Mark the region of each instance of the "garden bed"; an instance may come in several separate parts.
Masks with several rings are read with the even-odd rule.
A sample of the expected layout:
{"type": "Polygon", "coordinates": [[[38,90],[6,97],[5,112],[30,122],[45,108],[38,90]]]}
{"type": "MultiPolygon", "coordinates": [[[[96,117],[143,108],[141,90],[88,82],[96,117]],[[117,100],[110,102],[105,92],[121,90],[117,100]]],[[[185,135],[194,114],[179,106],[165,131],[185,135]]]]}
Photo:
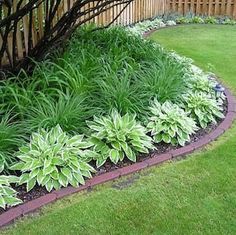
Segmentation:
{"type": "MultiPolygon", "coordinates": [[[[140,83],[141,87],[136,87],[137,90],[131,90],[138,96],[136,97],[130,96],[129,90],[126,94],[129,102],[128,102],[124,105],[114,94],[118,90],[112,90],[111,86],[118,86],[116,89],[121,85],[122,89],[120,91],[122,92],[134,85],[127,80],[129,82],[122,87],[123,84],[112,84],[115,79],[119,79],[114,77],[113,71],[117,70],[122,76],[127,76],[126,72],[122,75],[122,70],[118,69],[117,64],[111,64],[113,70],[111,74],[113,76],[111,85],[109,84],[110,80],[106,85],[104,80],[100,82],[104,85],[101,91],[104,92],[105,97],[98,97],[101,96],[95,93],[101,103],[94,103],[101,105],[100,108],[107,109],[106,113],[107,117],[99,119],[95,118],[93,123],[92,120],[91,115],[81,119],[81,117],[73,116],[69,127],[67,120],[59,119],[57,123],[51,123],[45,116],[31,116],[30,119],[23,120],[23,124],[28,125],[34,129],[36,128],[43,127],[49,129],[49,132],[45,131],[40,132],[36,135],[31,137],[30,147],[35,146],[34,138],[51,138],[50,135],[54,138],[56,132],[59,136],[63,136],[61,142],[66,138],[66,142],[62,142],[64,146],[73,141],[80,145],[86,146],[85,149],[90,148],[84,152],[87,158],[87,154],[99,156],[99,158],[86,159],[85,164],[82,171],[85,171],[82,176],[91,176],[91,179],[87,180],[83,186],[73,188],[69,187],[58,190],[57,187],[60,188],[63,184],[60,187],[53,176],[51,185],[46,184],[39,187],[40,183],[36,184],[36,178],[34,183],[27,182],[27,186],[25,185],[26,181],[22,181],[20,172],[23,168],[28,169],[22,172],[30,172],[30,166],[24,166],[22,162],[17,163],[19,166],[8,169],[19,170],[17,173],[20,177],[20,182],[23,182],[21,186],[16,186],[14,189],[16,194],[18,194],[18,199],[22,200],[23,204],[14,208],[0,211],[2,222],[1,220],[0,226],[5,224],[11,221],[18,216],[31,212],[39,207],[66,195],[86,189],[90,187],[119,177],[131,173],[138,171],[146,167],[158,164],[164,161],[173,159],[174,158],[185,155],[203,146],[216,138],[228,128],[229,128],[233,120],[235,112],[235,101],[228,91],[225,92],[226,97],[224,96],[222,87],[217,84],[217,82],[212,74],[205,74],[196,67],[191,64],[188,59],[181,58],[175,54],[170,54],[166,52],[161,48],[148,42],[143,43],[135,35],[136,39],[136,47],[141,45],[146,43],[146,49],[154,49],[160,54],[158,59],[160,59],[159,70],[152,70],[152,67],[156,64],[149,65],[147,62],[151,57],[148,55],[145,59],[147,64],[141,62],[143,58],[141,56],[145,56],[146,51],[143,51],[137,54],[132,60],[128,58],[126,62],[122,62],[122,57],[119,57],[121,60],[119,67],[125,70],[123,66],[132,65],[132,70],[131,77],[136,76],[136,72],[140,72],[145,78],[149,72],[153,73],[157,72],[157,76],[164,76],[158,72],[163,70],[161,66],[168,68],[170,70],[164,70],[167,74],[170,73],[168,79],[172,79],[174,73],[174,80],[171,82],[163,85],[164,79],[161,84],[152,74],[149,75],[152,83],[152,86],[146,81],[144,79],[144,85],[154,93],[153,97],[157,97],[153,100],[149,98],[146,99],[153,102],[150,111],[147,111],[145,106],[149,103],[143,103],[141,107],[139,103],[141,100],[139,94],[135,93],[142,87],[142,83],[140,83]],[[115,122],[114,127],[117,128],[117,124],[121,129],[122,122],[128,120],[128,126],[136,133],[143,131],[140,135],[140,140],[144,142],[137,143],[131,136],[131,140],[127,141],[126,145],[130,144],[133,149],[123,146],[122,147],[123,152],[119,152],[117,157],[118,150],[108,150],[113,152],[108,154],[106,151],[105,159],[101,158],[104,155],[103,148],[98,147],[98,136],[100,139],[101,133],[104,135],[104,129],[108,127],[108,133],[110,133],[111,126],[105,126],[106,123],[115,122]],[[181,120],[179,120],[180,126],[184,131],[180,130],[174,130],[170,129],[170,132],[166,133],[162,131],[158,132],[153,129],[158,123],[159,119],[165,117],[169,115],[178,118],[182,117],[181,114],[183,115],[184,124],[181,124],[181,120]],[[191,107],[189,107],[187,102],[196,99],[204,103],[203,101],[209,102],[210,107],[206,107],[207,113],[199,114],[199,110],[195,113],[191,113],[191,107]],[[80,123],[78,128],[75,124],[82,120],[88,119],[88,125],[91,129],[88,131],[94,131],[91,138],[97,138],[91,140],[93,144],[85,142],[83,142],[83,136],[77,135],[71,135],[71,133],[87,133],[87,129],[83,129],[86,127],[80,123]],[[189,83],[189,87],[185,87],[184,83],[186,82],[181,81],[181,76],[186,76],[193,80],[193,81],[189,83]],[[135,67],[140,65],[147,73],[147,74],[141,70],[133,71],[135,67]],[[151,89],[158,84],[159,87],[162,83],[162,90],[155,90],[151,89]],[[151,118],[147,124],[147,121],[141,121],[151,114],[151,118]],[[183,94],[179,94],[180,88],[181,87],[187,91],[183,94]],[[181,104],[177,106],[176,99],[182,99],[181,104]],[[173,90],[172,83],[179,83],[179,87],[175,86],[173,90]],[[10,216],[14,210],[18,211],[14,216],[10,216]],[[177,69],[172,71],[168,66],[169,62],[172,68],[177,69]],[[124,114],[127,112],[136,113],[136,115],[124,114]],[[183,129],[185,124],[188,125],[190,129],[183,129]],[[62,129],[58,126],[53,129],[56,124],[61,124],[62,129]],[[151,142],[155,142],[155,150],[151,150],[154,146],[151,142]],[[70,134],[70,136],[64,133],[66,129],[70,134]],[[97,173],[89,173],[89,171],[93,172],[92,167],[97,173]],[[221,91],[219,95],[217,91],[220,87],[221,91]],[[162,59],[166,64],[164,65],[161,64],[162,59]],[[108,95],[110,95],[110,100],[106,100],[108,95]],[[102,100],[104,100],[109,102],[103,104],[102,100]],[[112,103],[114,98],[117,99],[115,103],[112,103]],[[45,118],[45,123],[41,122],[43,118],[45,118]],[[113,112],[115,107],[118,111],[113,112]],[[172,114],[168,111],[174,110],[172,114]],[[133,120],[138,119],[139,123],[133,120]],[[106,90],[108,85],[110,90],[106,90]],[[145,129],[146,125],[148,129],[148,131],[145,129]],[[133,141],[136,143],[132,146],[133,141]],[[155,114],[158,110],[159,114],[155,114]],[[226,115],[226,119],[222,118],[226,115]],[[148,149],[150,153],[146,153],[148,149]],[[147,114],[143,115],[144,111],[147,114]],[[143,123],[140,126],[139,122],[143,123]],[[86,163],[89,162],[90,166],[86,163]],[[112,106],[112,112],[110,111],[112,106]],[[110,113],[111,117],[108,117],[110,113]],[[132,129],[130,126],[132,123],[132,129]],[[147,136],[146,132],[149,132],[147,136]],[[57,190],[53,190],[54,187],[57,190]],[[49,194],[48,191],[52,191],[49,194]],[[136,64],[132,63],[135,61],[136,64]],[[194,78],[195,75],[197,79],[194,78]],[[170,89],[172,93],[169,92],[170,89]],[[155,115],[160,115],[156,117],[155,115]],[[128,64],[124,63],[128,62],[128,64]]],[[[56,65],[50,62],[47,66],[46,73],[44,73],[45,79],[48,75],[52,76],[52,80],[47,81],[47,87],[49,83],[51,85],[44,90],[47,92],[57,88],[64,92],[60,86],[64,86],[64,80],[62,84],[59,79],[59,89],[56,82],[58,78],[54,77],[53,71],[50,75],[52,70],[60,68],[59,69],[58,77],[62,75],[65,77],[70,75],[73,76],[75,72],[72,67],[68,67],[71,69],[71,74],[68,74],[64,66],[69,66],[73,64],[74,57],[70,59],[71,55],[67,53],[71,51],[69,50],[64,54],[64,58],[67,58],[70,64],[63,60],[58,60],[56,65]],[[60,63],[62,63],[62,67],[58,67],[60,63]]],[[[111,29],[112,33],[118,33],[120,38],[122,37],[126,40],[130,40],[131,46],[133,41],[131,36],[125,36],[126,32],[122,30],[119,32],[120,29],[111,29]]],[[[84,181],[80,177],[77,182],[73,182],[70,176],[68,176],[67,184],[78,184],[84,181]]],[[[108,35],[105,33],[100,45],[95,46],[103,48],[104,44],[107,40],[108,35]]],[[[40,64],[33,77],[41,76],[42,68],[40,64]]],[[[87,89],[94,93],[92,87],[85,83],[85,86],[80,86],[79,89],[87,89]]],[[[77,89],[79,85],[67,83],[69,84],[68,89],[77,89]]],[[[28,147],[20,150],[23,155],[27,152],[29,147],[28,147]]],[[[74,151],[76,146],[74,145],[68,149],[70,149],[74,151]]],[[[64,177],[69,174],[67,169],[67,173],[63,173],[64,177]]],[[[137,135],[128,133],[127,135],[133,136],[137,135]]],[[[108,141],[106,144],[111,148],[111,146],[108,141]]],[[[98,40],[96,34],[94,41],[98,40]]],[[[105,136],[106,140],[109,141],[109,138],[105,136]]],[[[87,36],[83,35],[85,41],[87,36]]],[[[75,43],[72,38],[72,45],[75,43]]],[[[39,87],[45,86],[45,84],[40,85],[39,87]]],[[[78,100],[71,100],[76,103],[78,100]]],[[[49,100],[44,104],[48,105],[49,100]]],[[[129,53],[134,53],[131,49],[129,53]]],[[[68,81],[69,81],[73,77],[69,77],[68,81]]],[[[138,77],[142,81],[143,77],[138,77]]],[[[71,104],[70,97],[68,103],[71,104]]],[[[112,42],[115,39],[111,37],[112,42]]],[[[121,135],[118,139],[123,138],[121,135]]],[[[79,154],[82,154],[81,149],[79,154]]],[[[72,156],[75,153],[71,152],[72,156]]],[[[44,106],[41,111],[43,112],[44,106]]],[[[60,100],[65,98],[59,98],[60,100]]],[[[37,109],[34,111],[38,111],[38,107],[37,109]]],[[[72,118],[69,115],[68,118],[72,118]]],[[[101,140],[105,142],[105,139],[101,140]]],[[[60,166],[64,168],[64,165],[60,166]]],[[[111,54],[110,56],[115,56],[111,54]]],[[[81,106],[80,108],[85,108],[81,106]]],[[[85,110],[86,112],[90,110],[85,110]]],[[[88,136],[92,134],[89,133],[88,136]]]]}
{"type": "Polygon", "coordinates": [[[14,208],[9,208],[6,210],[0,210],[0,226],[4,226],[12,222],[17,218],[41,208],[43,206],[56,200],[80,191],[85,190],[97,185],[120,177],[121,176],[137,172],[145,168],[160,164],[166,161],[173,160],[186,155],[193,151],[201,148],[212,141],[216,140],[226,130],[231,127],[233,121],[236,115],[236,102],[235,98],[234,98],[227,89],[226,95],[228,103],[226,117],[219,125],[215,125],[208,128],[200,134],[201,138],[197,135],[195,136],[198,138],[193,138],[192,142],[187,146],[175,149],[170,149],[166,152],[166,148],[164,148],[164,155],[162,151],[158,153],[156,152],[142,158],[142,162],[134,163],[131,165],[120,165],[116,166],[114,170],[103,172],[96,175],[93,179],[88,181],[85,185],[78,188],[69,187],[56,191],[49,193],[43,187],[34,188],[33,193],[28,194],[23,186],[20,191],[21,198],[26,202],[22,205],[18,206],[14,208]]]}
{"type": "MultiPolygon", "coordinates": [[[[22,200],[25,203],[33,200],[48,194],[47,188],[38,186],[33,188],[30,192],[27,192],[27,190],[26,185],[20,185],[22,186],[18,186],[14,187],[18,194],[18,198],[22,200]]],[[[136,164],[129,160],[130,159],[125,159],[125,160],[116,164],[108,160],[102,167],[98,168],[96,167],[96,163],[92,161],[91,165],[95,168],[96,172],[97,173],[93,174],[93,178],[97,176],[103,175],[105,173],[114,172],[112,171],[136,164]]],[[[155,145],[155,146],[157,150],[153,151],[148,154],[145,154],[141,155],[137,158],[137,162],[143,162],[149,159],[158,158],[158,156],[164,154],[169,153],[173,150],[177,150],[181,148],[180,146],[172,146],[168,144],[162,143],[160,143],[155,145]]],[[[192,137],[191,135],[191,140],[190,142],[186,144],[186,147],[190,146],[191,144],[196,143],[200,140],[207,136],[208,136],[208,134],[217,129],[217,127],[224,121],[222,120],[216,124],[212,124],[207,127],[208,128],[198,130],[192,137]]],[[[5,212],[9,210],[10,208],[5,209],[0,208],[0,215],[5,212]]],[[[227,112],[227,103],[225,103],[224,109],[224,113],[226,116],[227,112]]]]}

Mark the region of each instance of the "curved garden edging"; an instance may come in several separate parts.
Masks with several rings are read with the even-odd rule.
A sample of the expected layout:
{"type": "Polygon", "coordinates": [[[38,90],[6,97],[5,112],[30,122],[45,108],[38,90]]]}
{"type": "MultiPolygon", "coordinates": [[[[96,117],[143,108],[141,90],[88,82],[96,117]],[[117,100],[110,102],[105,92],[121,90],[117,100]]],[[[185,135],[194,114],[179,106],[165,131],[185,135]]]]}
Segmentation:
{"type": "MultiPolygon", "coordinates": [[[[118,178],[129,174],[137,172],[145,168],[161,164],[162,163],[176,158],[182,156],[192,153],[192,152],[201,148],[211,142],[215,140],[228,129],[230,128],[236,115],[236,100],[227,88],[225,94],[228,102],[227,113],[224,120],[217,127],[217,128],[197,141],[189,144],[189,145],[173,150],[167,152],[162,154],[154,154],[152,158],[147,159],[122,168],[116,169],[116,170],[98,175],[86,181],[86,184],[77,188],[69,187],[54,191],[31,201],[26,202],[18,206],[12,208],[5,212],[0,215],[0,227],[4,226],[12,222],[16,219],[34,211],[48,204],[66,196],[88,189],[92,187],[118,178]]],[[[155,31],[156,29],[148,32],[143,35],[146,37],[155,31]]]]}

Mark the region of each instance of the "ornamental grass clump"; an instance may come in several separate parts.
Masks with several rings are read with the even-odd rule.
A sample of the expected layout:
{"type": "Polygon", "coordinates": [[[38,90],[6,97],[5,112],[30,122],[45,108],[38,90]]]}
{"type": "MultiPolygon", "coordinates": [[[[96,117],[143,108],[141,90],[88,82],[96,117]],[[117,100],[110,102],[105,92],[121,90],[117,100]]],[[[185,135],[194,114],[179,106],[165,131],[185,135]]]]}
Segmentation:
{"type": "Polygon", "coordinates": [[[186,91],[186,82],[184,76],[184,67],[180,63],[176,63],[172,58],[168,57],[161,58],[156,58],[155,64],[148,65],[144,70],[139,73],[139,78],[137,81],[137,85],[139,89],[140,93],[144,93],[146,98],[149,102],[154,97],[158,99],[159,101],[163,103],[166,101],[175,101],[179,100],[180,96],[186,91]]]}
{"type": "Polygon", "coordinates": [[[19,123],[15,122],[14,123],[15,116],[11,116],[11,115],[12,114],[8,113],[2,116],[1,115],[0,128],[0,171],[2,170],[9,173],[9,167],[12,163],[16,161],[14,154],[15,151],[17,151],[18,147],[22,145],[23,144],[25,140],[25,136],[23,134],[22,127],[19,123]]]}
{"type": "Polygon", "coordinates": [[[94,116],[94,121],[89,121],[88,125],[92,131],[90,140],[94,145],[94,150],[101,155],[95,159],[98,167],[102,166],[108,158],[115,164],[123,160],[126,156],[130,161],[136,162],[136,158],[138,153],[148,153],[149,149],[153,149],[152,140],[146,133],[147,129],[135,120],[136,116],[127,113],[122,117],[118,112],[113,110],[110,116],[98,118],[94,116]]]}
{"type": "Polygon", "coordinates": [[[96,109],[89,106],[88,102],[86,102],[86,98],[78,95],[68,95],[60,94],[57,98],[53,98],[49,96],[45,95],[41,95],[35,98],[34,106],[29,107],[25,114],[25,119],[23,122],[25,129],[31,132],[35,132],[40,128],[52,128],[58,125],[65,131],[72,133],[77,133],[83,131],[86,126],[85,120],[93,116],[94,113],[96,113],[96,109]]]}
{"type": "Polygon", "coordinates": [[[222,106],[219,105],[216,99],[212,98],[211,95],[202,93],[202,92],[190,93],[186,95],[183,96],[183,98],[184,108],[186,112],[190,113],[190,115],[197,123],[201,128],[206,128],[208,124],[212,123],[217,124],[217,119],[223,119],[224,117],[223,110],[222,106]]]}
{"type": "Polygon", "coordinates": [[[162,104],[155,99],[150,108],[151,113],[147,127],[153,137],[155,143],[161,143],[159,142],[170,143],[173,145],[179,145],[184,146],[186,142],[190,142],[190,136],[198,129],[195,122],[192,118],[188,117],[188,114],[182,109],[179,106],[168,101],[162,104]]]}
{"type": "Polygon", "coordinates": [[[91,173],[95,170],[84,160],[93,157],[95,153],[89,149],[91,147],[91,143],[87,142],[82,135],[76,135],[72,137],[68,136],[65,132],[64,133],[58,124],[57,126],[48,131],[42,129],[37,133],[33,133],[30,142],[27,146],[21,147],[17,155],[19,162],[11,167],[12,170],[19,170],[22,174],[19,180],[19,185],[26,183],[27,185],[27,191],[29,191],[37,184],[40,186],[45,186],[48,191],[61,188],[62,186],[66,187],[69,183],[76,188],[80,184],[85,184],[84,177],[91,178],[91,173]]]}
{"type": "MultiPolygon", "coordinates": [[[[17,183],[19,179],[15,176],[12,176],[0,175],[0,207],[4,209],[8,208],[6,207],[11,207],[19,204],[23,202],[18,198],[17,197],[17,193],[11,186],[11,184],[13,184],[17,183]]],[[[0,174],[2,173],[0,169],[0,174]]]]}

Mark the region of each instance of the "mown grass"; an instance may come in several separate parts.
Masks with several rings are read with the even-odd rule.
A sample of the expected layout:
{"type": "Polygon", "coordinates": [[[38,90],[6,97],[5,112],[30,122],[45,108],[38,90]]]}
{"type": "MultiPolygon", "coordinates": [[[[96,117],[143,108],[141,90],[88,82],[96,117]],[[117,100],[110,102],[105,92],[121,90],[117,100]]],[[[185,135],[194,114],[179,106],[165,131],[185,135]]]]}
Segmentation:
{"type": "MultiPolygon", "coordinates": [[[[92,191],[79,194],[61,200],[43,209],[38,215],[34,215],[24,219],[1,233],[4,234],[107,234],[207,234],[236,234],[236,220],[235,216],[236,210],[236,125],[216,142],[212,144],[204,151],[194,154],[186,160],[164,164],[163,166],[150,169],[126,178],[94,188],[92,191]]],[[[235,28],[228,26],[198,26],[194,25],[162,30],[153,35],[153,39],[180,53],[195,59],[196,63],[207,69],[208,62],[212,64],[214,71],[221,76],[221,80],[227,83],[236,94],[236,81],[235,77],[236,71],[235,62],[236,34],[235,28]]]]}

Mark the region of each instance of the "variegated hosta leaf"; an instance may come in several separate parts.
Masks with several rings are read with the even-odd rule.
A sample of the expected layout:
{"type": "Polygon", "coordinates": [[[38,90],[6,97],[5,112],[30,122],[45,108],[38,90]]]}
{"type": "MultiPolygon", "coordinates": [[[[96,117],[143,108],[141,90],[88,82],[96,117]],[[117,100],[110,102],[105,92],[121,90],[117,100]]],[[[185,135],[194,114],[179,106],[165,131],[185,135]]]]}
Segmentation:
{"type": "Polygon", "coordinates": [[[174,145],[178,144],[182,146],[188,141],[190,140],[190,135],[194,133],[197,129],[195,121],[189,117],[187,113],[177,105],[167,101],[162,105],[156,100],[154,100],[150,109],[151,110],[151,114],[149,118],[149,122],[147,128],[153,137],[155,143],[163,142],[170,143],[174,145]]]}
{"type": "Polygon", "coordinates": [[[19,162],[11,167],[12,170],[20,170],[22,173],[19,180],[19,184],[27,184],[27,191],[29,191],[37,184],[45,187],[49,192],[53,189],[58,189],[62,186],[66,187],[68,185],[77,186],[80,184],[84,184],[84,177],[91,177],[91,172],[95,171],[87,162],[97,156],[97,153],[92,150],[93,143],[85,140],[83,135],[78,135],[71,137],[65,134],[59,125],[49,131],[41,130],[37,133],[33,133],[29,145],[24,147],[20,148],[18,154],[19,162]]]}
{"type": "Polygon", "coordinates": [[[0,175],[0,207],[4,209],[7,207],[15,206],[16,205],[21,203],[22,202],[21,200],[17,198],[17,193],[11,186],[12,183],[18,183],[19,180],[18,177],[14,176],[10,176],[0,175]]]}
{"type": "Polygon", "coordinates": [[[215,80],[211,80],[209,79],[207,74],[204,74],[203,72],[200,74],[195,74],[190,77],[187,81],[188,81],[187,84],[190,90],[190,93],[200,92],[204,93],[213,97],[215,97],[215,92],[213,88],[214,88],[217,83],[215,80]]]}
{"type": "Polygon", "coordinates": [[[197,123],[200,127],[205,128],[206,128],[208,124],[212,123],[216,123],[216,120],[224,118],[223,110],[222,106],[219,105],[217,100],[209,95],[205,94],[201,92],[197,92],[192,94],[188,94],[183,97],[184,103],[184,107],[186,111],[186,112],[190,113],[190,115],[197,123]]]}
{"type": "Polygon", "coordinates": [[[121,116],[117,111],[113,110],[110,116],[98,118],[95,117],[93,122],[87,122],[92,132],[90,140],[94,145],[94,150],[100,154],[94,157],[96,161],[98,167],[102,166],[108,158],[115,164],[123,160],[125,156],[130,160],[135,162],[137,153],[147,153],[149,149],[153,149],[152,139],[145,133],[148,131],[135,120],[135,115],[128,114],[121,116]]]}

